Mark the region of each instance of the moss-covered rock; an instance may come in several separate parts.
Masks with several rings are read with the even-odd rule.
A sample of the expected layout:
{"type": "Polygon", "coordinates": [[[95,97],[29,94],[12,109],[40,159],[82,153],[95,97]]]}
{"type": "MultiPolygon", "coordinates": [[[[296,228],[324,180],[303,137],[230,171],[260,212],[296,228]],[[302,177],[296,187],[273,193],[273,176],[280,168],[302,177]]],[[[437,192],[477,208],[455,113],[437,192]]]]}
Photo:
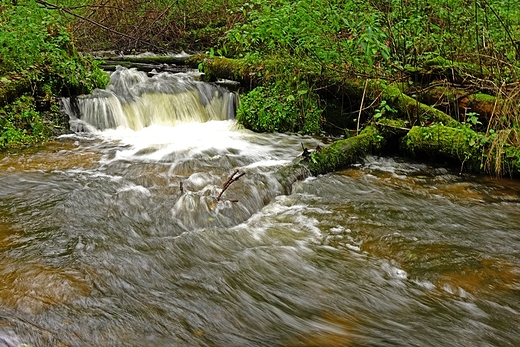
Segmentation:
{"type": "Polygon", "coordinates": [[[27,91],[31,89],[32,81],[29,76],[4,76],[0,78],[0,106],[3,106],[15,99],[20,95],[27,91]]]}

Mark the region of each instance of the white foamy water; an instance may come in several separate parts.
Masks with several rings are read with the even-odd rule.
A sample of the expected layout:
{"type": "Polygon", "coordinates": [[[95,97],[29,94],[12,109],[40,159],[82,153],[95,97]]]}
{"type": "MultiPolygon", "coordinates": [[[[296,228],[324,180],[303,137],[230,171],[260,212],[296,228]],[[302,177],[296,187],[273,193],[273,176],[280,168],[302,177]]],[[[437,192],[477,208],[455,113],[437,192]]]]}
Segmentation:
{"type": "Polygon", "coordinates": [[[299,136],[294,136],[290,144],[276,143],[270,143],[270,135],[260,135],[241,128],[232,120],[226,121],[209,121],[204,123],[192,122],[179,124],[175,126],[153,125],[140,130],[134,130],[122,127],[98,132],[95,134],[106,141],[118,143],[120,148],[113,160],[131,160],[160,161],[174,154],[179,158],[202,157],[207,159],[225,155],[248,157],[252,162],[249,167],[262,166],[283,165],[299,155],[301,148],[299,136]],[[279,146],[287,146],[283,149],[279,146]]]}

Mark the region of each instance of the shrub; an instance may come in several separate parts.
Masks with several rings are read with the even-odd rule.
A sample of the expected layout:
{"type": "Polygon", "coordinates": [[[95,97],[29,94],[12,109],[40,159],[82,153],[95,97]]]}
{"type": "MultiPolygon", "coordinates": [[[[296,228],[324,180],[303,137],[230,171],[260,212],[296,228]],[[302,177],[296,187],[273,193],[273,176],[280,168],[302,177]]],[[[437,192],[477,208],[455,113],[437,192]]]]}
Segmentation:
{"type": "Polygon", "coordinates": [[[253,131],[262,132],[297,132],[307,134],[319,134],[321,131],[321,115],[322,111],[319,107],[319,97],[310,89],[306,83],[301,83],[298,88],[288,83],[279,82],[257,87],[250,92],[242,96],[240,102],[240,106],[237,111],[237,121],[253,131]]]}

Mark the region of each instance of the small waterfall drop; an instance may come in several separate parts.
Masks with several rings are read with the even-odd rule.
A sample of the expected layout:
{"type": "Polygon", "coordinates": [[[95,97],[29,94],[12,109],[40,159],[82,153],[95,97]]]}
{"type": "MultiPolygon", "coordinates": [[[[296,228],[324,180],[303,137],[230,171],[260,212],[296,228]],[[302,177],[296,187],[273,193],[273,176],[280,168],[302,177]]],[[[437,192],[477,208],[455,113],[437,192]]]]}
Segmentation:
{"type": "Polygon", "coordinates": [[[76,132],[112,129],[121,127],[136,130],[140,130],[153,124],[172,126],[182,123],[191,122],[203,123],[212,120],[224,120],[234,118],[236,99],[235,94],[222,87],[217,86],[197,80],[198,75],[194,73],[173,74],[169,73],[159,73],[151,77],[141,71],[119,67],[110,75],[110,82],[106,89],[97,89],[91,94],[63,100],[63,108],[65,113],[69,115],[71,122],[71,130],[76,132]]]}
{"type": "MultiPolygon", "coordinates": [[[[291,191],[293,182],[309,174],[299,163],[302,145],[308,149],[323,145],[319,139],[295,134],[259,134],[243,128],[235,120],[235,95],[225,88],[197,80],[197,73],[160,73],[149,77],[145,72],[119,67],[111,76],[110,84],[103,90],[97,90],[90,95],[64,100],[64,109],[69,114],[71,127],[75,134],[65,135],[82,140],[87,138],[89,148],[96,147],[90,141],[102,143],[99,149],[102,153],[99,171],[117,181],[122,179],[128,182],[124,189],[143,191],[165,190],[172,192],[166,204],[171,216],[170,224],[174,224],[182,231],[218,225],[232,226],[247,219],[281,194],[286,194],[291,191]],[[218,199],[229,176],[238,169],[245,176],[228,190],[222,200],[218,199]]],[[[153,204],[145,196],[134,199],[140,202],[135,213],[140,214],[144,206],[153,204]]],[[[129,207],[124,213],[132,213],[129,207]]]]}

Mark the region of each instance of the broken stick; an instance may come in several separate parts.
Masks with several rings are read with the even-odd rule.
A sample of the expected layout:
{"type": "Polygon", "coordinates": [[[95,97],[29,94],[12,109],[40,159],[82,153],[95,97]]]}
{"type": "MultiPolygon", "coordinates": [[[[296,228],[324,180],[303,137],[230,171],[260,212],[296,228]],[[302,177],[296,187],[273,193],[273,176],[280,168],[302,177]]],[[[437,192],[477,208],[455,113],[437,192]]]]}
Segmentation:
{"type": "MultiPolygon", "coordinates": [[[[236,176],[239,172],[239,170],[238,169],[233,172],[233,173],[227,180],[224,184],[222,190],[216,199],[218,201],[220,201],[222,195],[233,182],[235,182],[243,176],[246,174],[244,173],[242,173],[237,176],[236,176]]],[[[236,202],[234,199],[233,202],[236,202]]]]}

